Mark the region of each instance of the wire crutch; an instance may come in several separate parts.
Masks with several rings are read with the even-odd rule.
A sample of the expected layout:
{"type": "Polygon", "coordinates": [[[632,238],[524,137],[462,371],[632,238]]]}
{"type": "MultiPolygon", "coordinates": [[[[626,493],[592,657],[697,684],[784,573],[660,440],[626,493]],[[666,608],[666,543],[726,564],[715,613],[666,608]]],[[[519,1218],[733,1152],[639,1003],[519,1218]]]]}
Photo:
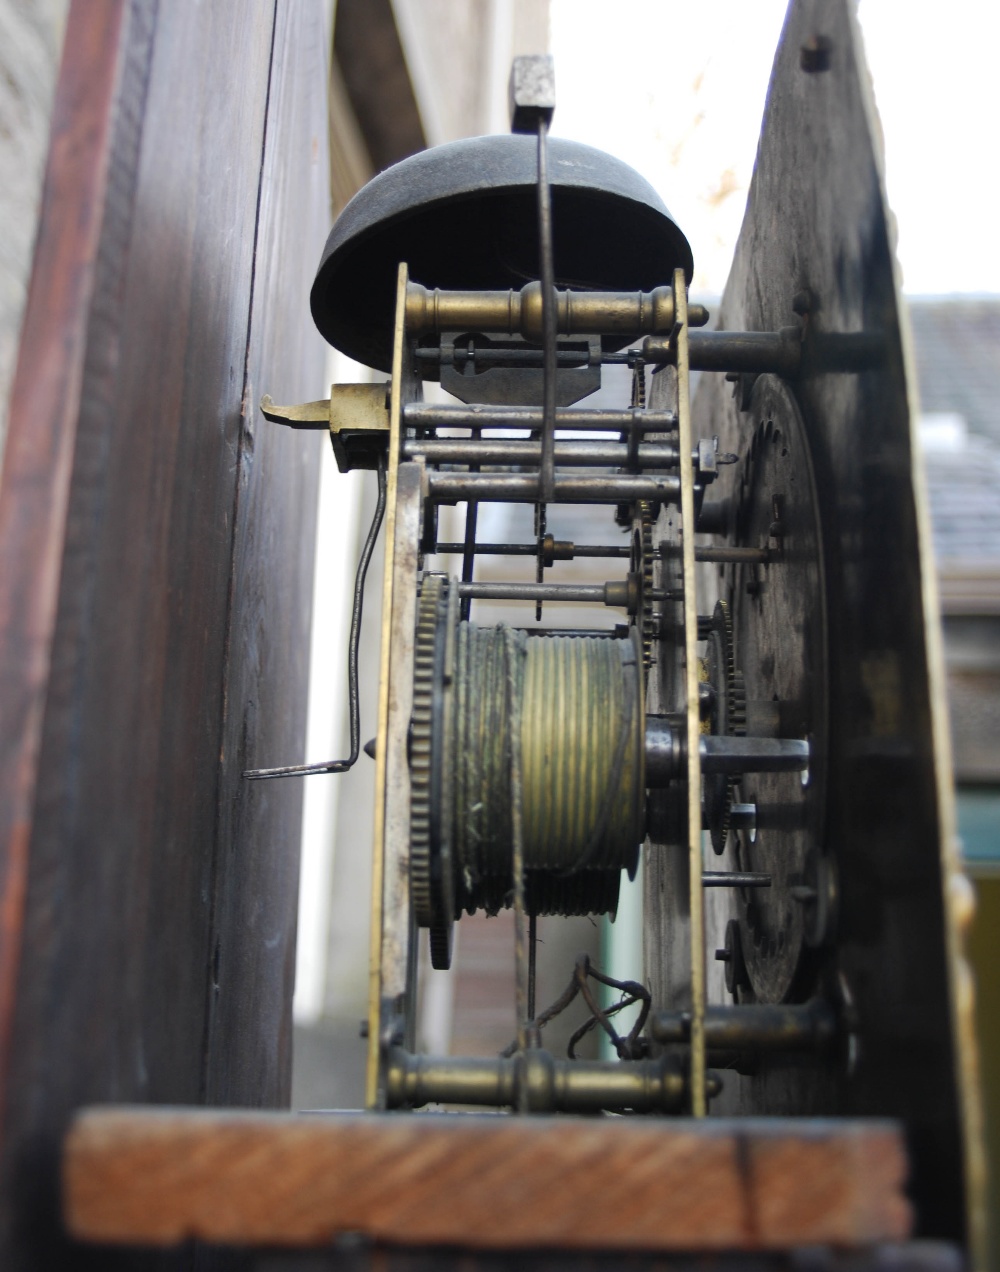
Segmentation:
{"type": "Polygon", "coordinates": [[[257,780],[297,775],[346,772],[356,763],[360,752],[360,713],[358,675],[358,653],[363,607],[364,592],[368,569],[385,513],[387,497],[386,464],[384,456],[379,455],[377,462],[378,495],[375,513],[362,550],[355,581],[348,652],[348,674],[350,733],[350,753],[346,759],[303,765],[247,770],[242,774],[244,778],[257,780]]]}

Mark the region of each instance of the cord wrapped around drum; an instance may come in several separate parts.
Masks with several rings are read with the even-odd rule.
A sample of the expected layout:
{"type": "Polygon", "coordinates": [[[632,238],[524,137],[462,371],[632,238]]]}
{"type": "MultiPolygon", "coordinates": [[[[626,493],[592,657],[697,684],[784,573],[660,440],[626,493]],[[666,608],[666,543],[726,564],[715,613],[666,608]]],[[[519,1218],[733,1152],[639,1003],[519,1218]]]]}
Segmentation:
{"type": "Polygon", "coordinates": [[[423,582],[418,610],[411,745],[411,889],[417,924],[430,928],[433,965],[449,966],[451,925],[463,910],[495,912],[512,903],[511,751],[506,679],[508,657],[515,657],[514,682],[519,695],[526,913],[567,915],[615,913],[621,869],[634,873],[644,829],[645,802],[642,650],[637,638],[532,636],[503,627],[481,628],[470,622],[457,622],[456,591],[443,576],[428,575],[423,582]]]}

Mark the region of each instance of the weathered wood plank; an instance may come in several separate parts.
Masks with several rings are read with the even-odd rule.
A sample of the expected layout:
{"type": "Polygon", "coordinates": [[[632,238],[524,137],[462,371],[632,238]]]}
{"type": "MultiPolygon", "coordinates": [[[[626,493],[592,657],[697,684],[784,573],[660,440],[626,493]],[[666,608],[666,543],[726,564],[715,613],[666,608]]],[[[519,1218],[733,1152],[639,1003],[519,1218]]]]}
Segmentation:
{"type": "MultiPolygon", "coordinates": [[[[815,983],[846,1006],[856,1023],[858,1052],[852,1065],[787,1064],[763,1058],[753,1076],[730,1075],[716,1107],[724,1113],[882,1113],[906,1121],[913,1164],[913,1192],[924,1235],[975,1242],[976,1218],[966,1227],[965,1205],[982,1185],[982,1161],[978,1151],[968,982],[956,961],[957,935],[948,900],[957,866],[933,568],[895,267],[892,225],[885,199],[880,142],[857,17],[845,0],[798,0],[791,4],[776,57],[746,214],[718,321],[725,330],[775,331],[802,318],[806,352],[802,371],[788,385],[808,437],[822,527],[828,660],[829,737],[819,752],[818,781],[826,780],[825,823],[817,844],[837,869],[840,917],[814,967],[815,983]],[[880,359],[844,359],[845,336],[882,351],[880,359]]],[[[739,408],[750,387],[705,375],[694,410],[701,435],[718,435],[720,448],[744,457],[720,475],[712,499],[735,497],[748,466],[748,447],[762,419],[739,408]]],[[[744,946],[754,939],[742,915],[744,946]]],[[[747,682],[751,701],[761,689],[747,682]]]]}
{"type": "Polygon", "coordinates": [[[906,1165],[899,1131],[890,1123],[813,1121],[676,1121],[525,1118],[453,1115],[270,1115],[189,1110],[91,1109],[78,1116],[68,1139],[64,1163],[65,1212],[70,1229],[82,1240],[167,1246],[191,1238],[234,1245],[302,1246],[324,1244],[345,1231],[399,1245],[461,1245],[477,1249],[656,1250],[782,1249],[809,1242],[854,1245],[905,1237],[911,1212],[902,1192],[906,1165]]]}

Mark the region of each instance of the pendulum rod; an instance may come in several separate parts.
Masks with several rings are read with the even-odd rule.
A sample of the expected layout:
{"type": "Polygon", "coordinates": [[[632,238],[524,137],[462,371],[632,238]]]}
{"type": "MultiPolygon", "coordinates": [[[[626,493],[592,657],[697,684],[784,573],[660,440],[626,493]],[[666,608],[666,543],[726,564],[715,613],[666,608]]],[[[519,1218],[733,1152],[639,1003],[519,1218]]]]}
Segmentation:
{"type": "MultiPolygon", "coordinates": [[[[477,547],[476,542],[478,503],[471,499],[466,506],[465,533],[462,549],[463,560],[462,567],[462,583],[471,583],[473,580],[477,547]]],[[[472,600],[472,596],[466,596],[461,599],[461,609],[460,616],[462,621],[468,621],[470,617],[472,600]]]]}
{"type": "MultiPolygon", "coordinates": [[[[691,432],[686,279],[682,268],[674,272],[675,325],[682,543],[682,561],[687,737],[698,738],[700,723],[698,663],[697,655],[698,628],[696,584],[694,480],[691,432]]],[[[690,1091],[692,1116],[703,1117],[706,1111],[705,992],[701,782],[701,760],[699,746],[687,747],[688,816],[690,896],[691,1019],[690,1042],[690,1091]]]]}
{"type": "Polygon", "coordinates": [[[537,916],[533,911],[529,917],[528,937],[529,953],[527,1008],[527,1017],[534,1030],[536,1011],[536,970],[537,948],[537,916]]]}
{"type": "Polygon", "coordinates": [[[556,300],[554,274],[551,199],[548,171],[548,119],[540,115],[538,123],[538,202],[540,277],[542,297],[543,355],[543,424],[540,487],[541,503],[550,502],[554,499],[554,446],[556,415],[557,333],[556,300]]]}

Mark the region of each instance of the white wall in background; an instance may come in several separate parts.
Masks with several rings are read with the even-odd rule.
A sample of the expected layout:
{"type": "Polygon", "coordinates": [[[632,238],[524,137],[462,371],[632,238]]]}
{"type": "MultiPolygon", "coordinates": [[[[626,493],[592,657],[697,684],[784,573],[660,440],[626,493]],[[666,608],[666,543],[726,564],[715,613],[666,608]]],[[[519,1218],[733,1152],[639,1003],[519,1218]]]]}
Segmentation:
{"type": "MultiPolygon", "coordinates": [[[[787,6],[786,0],[630,0],[625,21],[603,0],[551,0],[552,50],[556,59],[557,104],[553,132],[617,154],[653,183],[691,242],[695,263],[694,290],[705,295],[722,294],[743,216],[772,63],[787,6]]],[[[995,227],[1000,181],[994,133],[1000,114],[1000,79],[995,70],[995,51],[1000,43],[1000,5],[982,0],[956,0],[943,7],[938,0],[861,0],[858,12],[885,140],[887,190],[899,231],[898,253],[909,293],[1000,292],[1000,263],[995,227]]]]}
{"type": "MultiPolygon", "coordinates": [[[[372,474],[339,472],[328,440],[323,438],[309,679],[310,690],[305,763],[347,756],[348,720],[347,659],[351,605],[357,561],[361,545],[360,508],[363,481],[372,474]]],[[[292,1013],[297,1023],[313,1023],[322,1015],[326,985],[326,965],[335,846],[335,835],[343,777],[334,773],[282,780],[303,783],[303,816],[295,990],[292,1013]]],[[[328,378],[331,383],[364,382],[372,373],[332,350],[328,378]]],[[[381,579],[376,565],[369,572],[372,589],[377,593],[381,579]]]]}

